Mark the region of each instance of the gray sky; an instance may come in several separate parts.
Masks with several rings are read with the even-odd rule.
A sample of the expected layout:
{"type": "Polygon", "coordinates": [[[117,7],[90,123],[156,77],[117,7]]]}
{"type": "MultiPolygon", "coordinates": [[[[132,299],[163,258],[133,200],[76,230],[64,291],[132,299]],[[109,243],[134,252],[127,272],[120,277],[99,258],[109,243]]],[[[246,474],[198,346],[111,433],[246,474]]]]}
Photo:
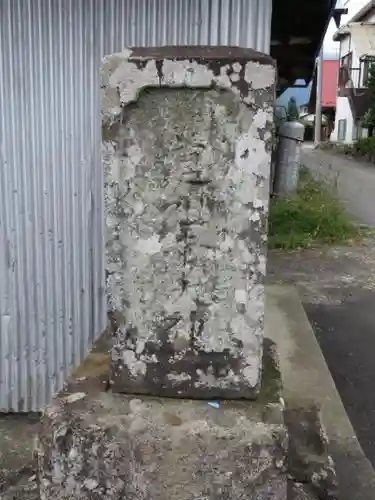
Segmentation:
{"type": "MultiPolygon", "coordinates": [[[[334,21],[331,20],[325,39],[324,44],[324,49],[325,57],[338,57],[339,49],[339,43],[333,41],[332,38],[334,34],[337,29],[334,21]]],[[[342,16],[341,25],[346,24],[354,14],[364,6],[370,0],[341,0],[341,5],[346,6],[349,10],[348,15],[342,16]]]]}

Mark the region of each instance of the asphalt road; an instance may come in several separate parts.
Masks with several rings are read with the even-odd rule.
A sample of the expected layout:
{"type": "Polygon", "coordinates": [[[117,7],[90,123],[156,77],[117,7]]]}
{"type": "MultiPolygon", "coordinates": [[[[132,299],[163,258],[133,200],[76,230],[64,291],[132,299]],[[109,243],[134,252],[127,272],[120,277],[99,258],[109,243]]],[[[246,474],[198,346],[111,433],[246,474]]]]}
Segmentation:
{"type": "Polygon", "coordinates": [[[343,155],[335,155],[319,150],[314,150],[310,144],[306,144],[303,148],[301,162],[319,176],[333,184],[340,198],[345,202],[348,212],[362,223],[375,227],[375,165],[363,163],[347,158],[343,155]]]}

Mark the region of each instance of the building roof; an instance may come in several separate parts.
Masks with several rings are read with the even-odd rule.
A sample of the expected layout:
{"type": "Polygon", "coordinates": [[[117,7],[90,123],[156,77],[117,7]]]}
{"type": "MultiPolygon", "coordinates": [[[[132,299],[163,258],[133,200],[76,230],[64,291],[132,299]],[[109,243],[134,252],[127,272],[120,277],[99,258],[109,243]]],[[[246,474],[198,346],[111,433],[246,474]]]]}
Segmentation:
{"type": "Polygon", "coordinates": [[[336,0],[273,0],[272,26],[271,35],[271,55],[276,59],[280,81],[280,86],[285,88],[290,86],[298,79],[303,79],[308,83],[312,78],[316,58],[320,50],[329,23],[335,12],[336,0]]]}
{"type": "Polygon", "coordinates": [[[375,9],[375,0],[371,0],[366,4],[352,17],[348,23],[344,25],[338,30],[337,30],[333,36],[333,41],[339,41],[341,40],[350,34],[350,26],[352,23],[356,23],[365,21],[366,17],[375,9]]]}
{"type": "Polygon", "coordinates": [[[351,22],[360,22],[365,20],[365,19],[371,12],[375,7],[375,0],[371,0],[366,4],[354,15],[350,21],[351,22]]]}

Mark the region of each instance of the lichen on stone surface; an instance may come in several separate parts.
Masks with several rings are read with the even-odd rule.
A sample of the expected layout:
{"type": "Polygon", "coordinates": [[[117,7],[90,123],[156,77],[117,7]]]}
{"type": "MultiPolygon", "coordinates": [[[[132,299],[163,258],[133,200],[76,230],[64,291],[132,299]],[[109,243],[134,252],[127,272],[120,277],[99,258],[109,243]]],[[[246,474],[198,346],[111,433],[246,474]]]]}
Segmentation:
{"type": "Polygon", "coordinates": [[[123,315],[125,321],[117,330],[117,343],[112,353],[115,379],[139,384],[146,379],[160,385],[181,383],[181,391],[207,388],[243,386],[256,390],[260,377],[264,304],[265,242],[265,219],[267,214],[270,164],[267,126],[272,119],[271,104],[274,69],[247,62],[245,79],[252,76],[254,89],[244,96],[228,75],[239,74],[241,64],[235,62],[230,70],[225,65],[215,74],[209,66],[195,61],[164,60],[161,75],[155,61],[143,61],[140,69],[137,62],[119,58],[107,81],[107,89],[118,88],[118,96],[109,93],[113,101],[104,99],[103,121],[111,116],[116,126],[110,139],[104,141],[106,224],[107,286],[109,309],[123,315]],[[251,107],[257,89],[262,87],[264,106],[251,107]],[[210,88],[214,80],[224,91],[210,88]]]}

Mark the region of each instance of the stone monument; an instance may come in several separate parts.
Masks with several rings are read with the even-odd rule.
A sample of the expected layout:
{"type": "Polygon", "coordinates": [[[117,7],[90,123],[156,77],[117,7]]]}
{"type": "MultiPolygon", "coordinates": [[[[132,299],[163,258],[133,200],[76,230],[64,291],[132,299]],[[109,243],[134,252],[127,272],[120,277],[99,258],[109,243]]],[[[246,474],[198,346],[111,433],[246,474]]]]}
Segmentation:
{"type": "Polygon", "coordinates": [[[107,235],[106,246],[109,308],[117,319],[112,365],[112,388],[117,392],[198,398],[222,397],[231,399],[256,397],[260,386],[264,306],[264,280],[266,256],[266,219],[268,210],[272,117],[274,98],[275,67],[269,57],[243,48],[181,48],[141,49],[108,58],[104,63],[103,78],[104,95],[102,113],[105,152],[105,183],[107,235]]]}
{"type": "Polygon", "coordinates": [[[286,452],[287,448],[279,375],[270,344],[263,341],[264,281],[275,68],[271,58],[247,48],[165,47],[150,49],[132,49],[105,58],[102,73],[102,123],[106,217],[107,292],[113,335],[109,369],[98,361],[98,371],[90,370],[70,379],[65,389],[44,412],[38,450],[41,500],[121,500],[204,500],[229,499],[287,500],[286,452]]]}

